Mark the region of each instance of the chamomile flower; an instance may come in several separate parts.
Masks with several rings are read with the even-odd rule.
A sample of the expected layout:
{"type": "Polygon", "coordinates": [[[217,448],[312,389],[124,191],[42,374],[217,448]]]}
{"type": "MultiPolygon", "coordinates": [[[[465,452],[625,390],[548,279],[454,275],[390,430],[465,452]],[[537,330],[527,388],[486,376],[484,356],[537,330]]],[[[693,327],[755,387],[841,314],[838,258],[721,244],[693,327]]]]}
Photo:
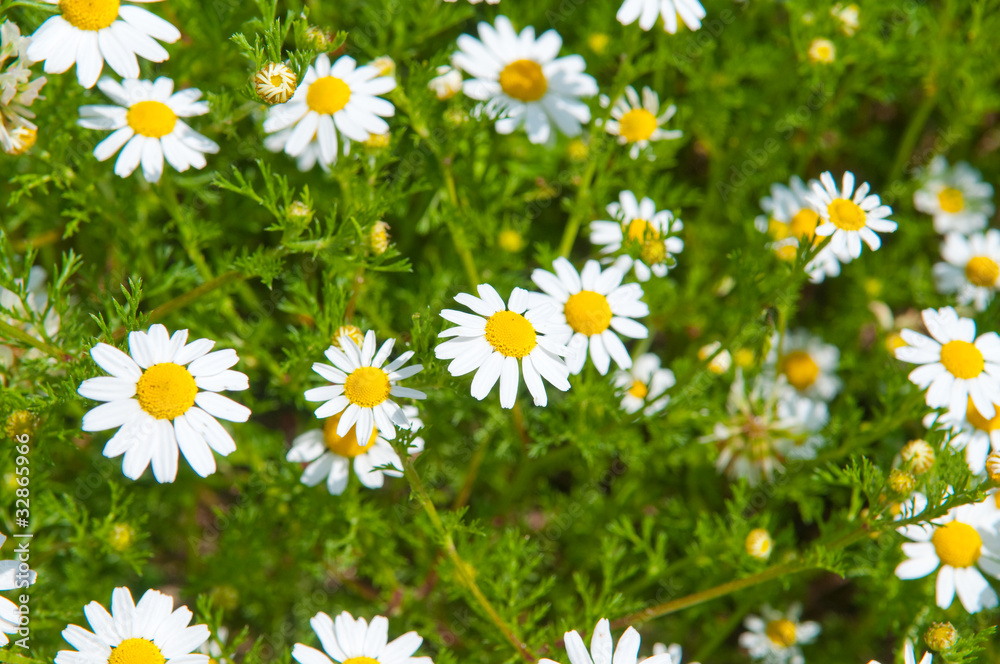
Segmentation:
{"type": "Polygon", "coordinates": [[[912,542],[902,544],[902,551],[909,558],[898,565],[895,572],[900,579],[908,580],[926,577],[937,569],[936,590],[936,604],[943,609],[950,608],[956,594],[964,607],[970,614],[999,606],[998,597],[981,572],[1000,579],[1000,537],[997,533],[996,522],[997,513],[995,507],[985,504],[994,500],[991,495],[982,503],[959,506],[919,528],[909,528],[905,534],[912,542]]]}
{"type": "MultiPolygon", "coordinates": [[[[675,643],[668,646],[662,643],[654,643],[652,650],[652,656],[650,657],[641,659],[640,662],[644,663],[654,661],[654,658],[665,654],[669,656],[671,660],[663,660],[663,664],[682,664],[683,658],[683,651],[681,646],[675,643]]],[[[697,662],[690,662],[687,664],[700,664],[697,662]]]]}
{"type": "Polygon", "coordinates": [[[672,371],[661,367],[660,357],[651,353],[647,353],[637,357],[630,369],[617,371],[614,377],[614,383],[617,388],[625,391],[621,401],[621,407],[626,413],[633,414],[642,410],[644,415],[650,416],[660,411],[668,404],[670,397],[664,393],[677,382],[672,371]]]}
{"type": "Polygon", "coordinates": [[[22,154],[33,145],[37,137],[37,126],[30,121],[36,116],[29,108],[39,96],[40,89],[47,83],[45,77],[40,77],[33,80],[30,66],[32,62],[25,54],[31,40],[27,37],[22,37],[18,25],[9,21],[4,21],[0,27],[0,147],[8,154],[15,155],[22,154]]]}
{"type": "Polygon", "coordinates": [[[914,193],[914,207],[921,212],[932,215],[935,231],[942,234],[956,232],[965,234],[984,229],[995,210],[993,203],[993,187],[983,181],[979,171],[962,161],[951,167],[945,158],[939,155],[917,177],[923,181],[923,186],[914,193]]]}
{"type": "MultiPolygon", "coordinates": [[[[36,571],[30,570],[25,574],[18,572],[18,568],[21,563],[16,559],[0,560],[0,591],[7,591],[23,588],[26,581],[28,585],[35,584],[37,576],[36,571]]],[[[9,642],[7,634],[17,634],[20,626],[21,614],[17,604],[4,597],[0,597],[0,646],[6,646],[9,642]]],[[[2,547],[7,537],[0,533],[0,547],[2,547]]]]}
{"type": "Polygon", "coordinates": [[[829,64],[835,61],[836,57],[836,47],[833,42],[825,38],[815,38],[810,44],[808,51],[809,58],[813,63],[824,64],[829,64]]]}
{"type": "Polygon", "coordinates": [[[338,339],[340,347],[330,346],[324,353],[333,366],[317,362],[312,367],[315,372],[333,384],[305,391],[306,401],[325,402],[314,411],[319,419],[341,414],[335,432],[337,436],[346,437],[352,428],[356,426],[355,439],[361,447],[368,443],[377,427],[380,436],[388,440],[395,439],[395,426],[406,428],[411,426],[407,415],[390,397],[423,399],[427,396],[420,391],[398,385],[399,381],[414,375],[422,370],[422,365],[403,366],[415,354],[408,350],[386,365],[395,341],[389,338],[376,352],[377,341],[374,331],[368,330],[361,346],[345,334],[338,339]]]}
{"type": "Polygon", "coordinates": [[[547,396],[543,379],[561,391],[569,390],[569,370],[562,358],[569,352],[557,336],[564,331],[558,319],[558,312],[549,302],[532,308],[528,291],[515,287],[506,305],[492,285],[480,284],[477,288],[479,298],[465,292],[455,296],[456,301],[472,310],[473,314],[447,309],[441,311],[441,317],[457,326],[442,331],[438,337],[450,339],[436,346],[435,354],[438,359],[451,360],[448,368],[451,376],[461,376],[475,371],[471,389],[471,395],[480,401],[488,395],[499,380],[500,400],[502,408],[512,408],[516,400],[521,374],[536,406],[546,406],[547,396]]]}
{"type": "Polygon", "coordinates": [[[667,210],[657,211],[655,203],[649,197],[638,200],[633,192],[625,190],[619,194],[619,202],[610,203],[606,209],[613,220],[600,220],[592,222],[590,228],[590,243],[601,246],[600,253],[604,255],[626,251],[619,259],[618,267],[627,272],[631,267],[639,281],[648,281],[652,275],[663,277],[676,263],[674,255],[683,251],[684,241],[675,235],[683,229],[683,222],[667,210]]]}
{"type": "MultiPolygon", "coordinates": [[[[641,636],[632,626],[628,627],[615,646],[611,632],[609,620],[602,618],[597,624],[591,637],[589,653],[580,634],[574,630],[564,633],[564,643],[570,664],[636,664],[638,660],[638,653],[641,643],[641,636]]],[[[643,660],[647,664],[671,664],[671,656],[665,652],[643,660]]],[[[560,664],[547,658],[541,658],[538,664],[560,664]]]]}
{"type": "Polygon", "coordinates": [[[209,656],[194,652],[211,636],[207,625],[189,625],[194,615],[186,606],[173,610],[173,598],[156,590],[147,590],[136,605],[128,588],[119,586],[112,593],[111,614],[97,601],[91,601],[83,610],[93,632],[71,623],[62,632],[63,638],[77,650],[60,650],[55,657],[55,664],[82,664],[88,662],[106,662],[110,664],[124,664],[136,662],[158,662],[184,664],[209,664],[209,656]]]}
{"type": "Polygon", "coordinates": [[[842,383],[836,374],[839,362],[839,349],[802,329],[786,332],[782,349],[777,348],[781,337],[775,334],[772,340],[772,346],[766,361],[768,368],[784,376],[788,384],[802,396],[828,402],[834,398],[841,388],[842,383]]]}
{"type": "Polygon", "coordinates": [[[623,25],[628,25],[638,20],[640,29],[647,31],[653,27],[658,17],[662,15],[665,29],[669,34],[676,34],[678,27],[678,17],[692,31],[698,30],[701,26],[701,19],[705,18],[706,12],[699,0],[625,0],[618,11],[616,18],[623,25]]]}
{"type": "Polygon", "coordinates": [[[634,87],[626,86],[624,95],[615,100],[611,113],[612,119],[604,123],[605,130],[616,137],[619,145],[631,145],[629,152],[630,158],[635,159],[654,141],[680,138],[684,133],[679,130],[665,130],[660,128],[675,115],[677,108],[672,104],[661,110],[658,94],[648,87],[643,87],[641,100],[634,87]]]}
{"type": "Polygon", "coordinates": [[[120,83],[106,77],[99,80],[98,87],[118,105],[82,106],[78,125],[89,129],[113,131],[94,148],[94,157],[103,162],[120,152],[115,164],[114,173],[123,178],[128,177],[141,165],[144,178],[151,183],[158,183],[163,171],[165,159],[179,173],[193,167],[200,170],[206,166],[205,154],[214,154],[220,150],[217,144],[194,130],[182,119],[206,114],[209,110],[208,101],[198,101],[202,93],[194,87],[174,92],[174,82],[162,76],[154,81],[126,80],[120,83]]]}
{"type": "Polygon", "coordinates": [[[469,35],[461,35],[458,39],[459,52],[453,57],[454,64],[472,76],[462,84],[466,96],[484,103],[483,109],[489,117],[497,118],[496,129],[500,134],[510,134],[523,125],[532,143],[541,144],[555,139],[552,123],[564,134],[571,137],[581,134],[581,125],[591,120],[590,108],[579,98],[596,95],[598,89],[596,80],[584,72],[586,63],[579,54],[557,58],[563,40],[555,30],[548,30],[536,39],[534,28],[528,27],[518,34],[508,18],[501,15],[496,18],[495,27],[481,21],[478,26],[479,40],[469,35]]]}
{"type": "Polygon", "coordinates": [[[956,450],[964,450],[967,463],[972,473],[979,475],[985,472],[987,458],[991,450],[1000,452],[1000,411],[993,418],[986,418],[981,415],[970,399],[966,411],[957,413],[949,411],[942,414],[932,413],[925,418],[925,426],[931,427],[936,425],[949,433],[948,444],[956,450]]]}
{"type": "Polygon", "coordinates": [[[748,650],[752,659],[763,660],[767,664],[803,664],[805,660],[802,654],[801,645],[810,643],[819,635],[821,628],[817,622],[800,620],[802,608],[800,603],[793,603],[786,612],[780,612],[767,605],[762,606],[760,616],[752,615],[745,619],[744,624],[748,631],[739,636],[739,645],[748,650]]]}
{"type": "Polygon", "coordinates": [[[942,246],[942,256],[945,261],[934,266],[933,271],[938,291],[944,293],[956,293],[959,304],[964,305],[972,304],[977,311],[984,311],[1000,285],[1000,230],[991,229],[983,233],[979,232],[971,234],[967,237],[957,232],[948,233],[942,246]]]}
{"type": "MultiPolygon", "coordinates": [[[[325,480],[329,493],[340,496],[346,488],[352,461],[355,473],[364,487],[375,489],[383,486],[385,476],[402,477],[402,463],[392,446],[375,429],[366,444],[362,444],[357,440],[355,428],[351,428],[344,437],[336,434],[341,413],[326,419],[322,428],[308,431],[295,438],[286,458],[289,462],[308,463],[301,478],[302,483],[308,486],[315,486],[325,480]]],[[[423,426],[414,406],[403,406],[403,411],[409,421],[408,429],[415,432],[423,426]]],[[[424,443],[422,438],[417,437],[412,440],[408,450],[411,455],[422,451],[424,443]]]]}
{"type": "Polygon", "coordinates": [[[288,65],[278,62],[269,62],[261,69],[255,73],[253,80],[255,92],[264,101],[269,104],[289,102],[297,87],[297,77],[288,65]]]}
{"type": "MultiPolygon", "coordinates": [[[[908,640],[905,642],[903,654],[904,664],[918,664],[913,644],[908,640]]],[[[932,664],[933,660],[933,654],[926,651],[921,659],[920,658],[919,664],[932,664]]],[[[881,664],[875,660],[871,660],[868,664],[881,664]]]]}
{"type": "Polygon", "coordinates": [[[549,305],[558,312],[550,323],[559,329],[554,333],[569,349],[566,362],[571,374],[580,374],[589,351],[593,364],[602,375],[607,374],[612,358],[621,370],[632,366],[631,356],[618,335],[640,340],[648,336],[647,328],[633,319],[649,315],[649,307],[642,301],[643,291],[638,284],[620,284],[626,274],[614,266],[602,270],[596,259],[588,261],[580,274],[566,258],[560,257],[553,262],[554,273],[539,269],[533,271],[531,279],[545,294],[530,294],[530,304],[532,308],[549,305]]]}
{"type": "Polygon", "coordinates": [[[830,9],[830,15],[841,23],[840,28],[846,36],[853,36],[860,26],[860,9],[858,5],[853,3],[846,6],[839,2],[830,9]]]}
{"type": "Polygon", "coordinates": [[[855,176],[849,171],[844,173],[841,188],[837,186],[830,172],[822,173],[819,183],[814,182],[807,198],[824,222],[816,228],[816,234],[822,237],[832,236],[829,248],[844,262],[860,257],[862,240],[873,252],[882,245],[878,233],[895,231],[898,224],[886,218],[893,213],[891,207],[882,204],[878,195],[868,193],[870,189],[867,181],[855,189],[855,176]]]}
{"type": "MultiPolygon", "coordinates": [[[[44,61],[44,72],[51,74],[64,72],[76,64],[78,82],[85,88],[92,88],[99,78],[105,62],[123,79],[137,79],[140,71],[136,55],[154,62],[165,62],[170,56],[157,40],[172,44],[182,36],[175,26],[145,9],[116,0],[42,0],[58,7],[59,14],[48,18],[34,33],[26,55],[33,61],[44,61]]],[[[130,0],[134,2],[149,3],[161,0],[130,0]]]]}
{"type": "Polygon", "coordinates": [[[376,66],[368,65],[358,67],[354,58],[344,55],[331,64],[327,54],[320,54],[308,69],[302,81],[289,101],[270,108],[263,127],[268,136],[264,145],[273,152],[283,151],[288,155],[297,159],[300,170],[309,170],[318,159],[324,170],[334,163],[341,149],[347,154],[350,141],[365,142],[372,135],[387,134],[389,126],[383,118],[395,116],[395,107],[380,96],[396,88],[395,77],[383,75],[376,66]]]}
{"type": "Polygon", "coordinates": [[[291,656],[300,664],[332,664],[336,662],[343,664],[433,664],[429,657],[413,657],[423,640],[415,631],[408,632],[390,642],[388,638],[388,619],[382,616],[374,616],[370,624],[363,618],[354,619],[350,613],[344,611],[334,619],[324,612],[318,613],[309,621],[322,645],[324,651],[299,643],[294,644],[291,656]]]}
{"type": "Polygon", "coordinates": [[[216,343],[210,339],[199,339],[188,343],[188,330],[179,330],[170,337],[164,325],[154,324],[146,332],[134,331],[129,334],[129,355],[108,344],[99,343],[90,350],[96,364],[112,375],[84,380],[78,390],[80,396],[104,402],[84,415],[82,427],[85,432],[119,428],[103,449],[104,457],[113,458],[123,454],[123,475],[137,480],[151,463],[156,481],[163,483],[173,482],[176,476],[179,450],[198,475],[205,477],[215,472],[216,464],[212,450],[225,457],[237,449],[233,439],[215,418],[244,423],[251,414],[250,409],[222,395],[221,391],[239,391],[248,389],[247,375],[229,369],[240,360],[233,349],[210,352],[216,343]]]}
{"type": "Polygon", "coordinates": [[[972,319],[960,318],[952,307],[937,309],[924,309],[921,315],[931,338],[906,328],[899,333],[907,345],[895,349],[896,358],[908,362],[921,365],[909,374],[910,381],[926,391],[926,404],[933,408],[947,407],[954,413],[960,414],[965,412],[969,398],[983,417],[992,418],[996,415],[995,404],[1000,403],[1000,335],[993,331],[976,337],[976,324],[972,319]]]}
{"type": "Polygon", "coordinates": [[[428,89],[435,93],[437,99],[444,101],[453,97],[462,90],[463,82],[463,78],[461,72],[457,69],[448,65],[442,65],[437,67],[435,71],[437,75],[428,82],[428,89]]]}

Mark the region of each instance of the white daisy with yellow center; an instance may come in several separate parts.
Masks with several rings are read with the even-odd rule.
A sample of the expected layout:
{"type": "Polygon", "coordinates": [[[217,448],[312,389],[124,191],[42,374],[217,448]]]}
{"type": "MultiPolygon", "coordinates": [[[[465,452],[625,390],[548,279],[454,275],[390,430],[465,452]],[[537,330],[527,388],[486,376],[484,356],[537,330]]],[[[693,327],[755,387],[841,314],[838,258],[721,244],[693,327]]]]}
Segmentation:
{"type": "Polygon", "coordinates": [[[463,292],[454,297],[456,301],[472,310],[474,314],[446,309],[441,312],[441,317],[457,326],[443,331],[437,336],[450,339],[436,346],[435,354],[438,359],[451,360],[448,368],[451,376],[461,376],[475,371],[471,389],[472,396],[481,401],[488,395],[499,380],[501,407],[512,408],[516,401],[521,373],[536,406],[546,406],[547,397],[543,379],[562,391],[569,390],[569,371],[563,359],[569,351],[556,335],[563,330],[558,321],[558,312],[549,302],[530,308],[531,299],[527,291],[515,287],[506,305],[492,285],[480,284],[477,288],[479,298],[463,292]]]}
{"type": "Polygon", "coordinates": [[[701,20],[705,18],[706,12],[699,0],[625,0],[617,13],[617,20],[624,25],[628,25],[638,20],[639,26],[644,32],[650,30],[655,24],[658,18],[662,15],[665,29],[669,34],[676,34],[678,27],[678,17],[692,31],[698,30],[701,26],[701,20]]]}
{"type": "Polygon", "coordinates": [[[100,80],[98,87],[118,105],[97,105],[80,107],[79,125],[88,129],[111,130],[111,134],[95,147],[94,156],[100,161],[105,161],[120,151],[114,170],[115,174],[123,178],[130,176],[141,165],[144,178],[151,183],[158,182],[163,172],[165,159],[177,172],[184,172],[190,168],[201,169],[206,166],[205,155],[219,152],[219,145],[192,129],[182,118],[204,115],[209,111],[208,102],[199,101],[202,92],[191,87],[174,93],[174,82],[162,76],[154,81],[126,80],[120,83],[106,77],[100,80]]]}
{"type": "Polygon", "coordinates": [[[109,459],[124,454],[122,469],[125,476],[134,480],[139,478],[151,462],[154,476],[161,483],[173,482],[176,476],[179,450],[198,475],[205,477],[215,472],[216,464],[212,450],[225,457],[237,449],[233,439],[215,418],[244,423],[251,414],[250,409],[222,395],[220,391],[241,391],[249,388],[246,374],[230,370],[240,359],[232,349],[210,352],[216,342],[201,338],[188,343],[188,330],[179,330],[170,337],[164,325],[154,324],[146,332],[132,331],[128,338],[130,353],[126,354],[112,346],[100,342],[90,350],[96,364],[112,375],[84,380],[78,389],[79,395],[105,403],[89,411],[83,418],[82,429],[87,432],[119,428],[102,452],[109,459]]]}
{"type": "Polygon", "coordinates": [[[964,608],[971,614],[986,608],[996,608],[1000,602],[996,593],[981,572],[1000,579],[1000,536],[997,531],[997,511],[992,495],[982,503],[958,506],[945,515],[917,528],[909,528],[905,534],[912,542],[902,544],[902,551],[909,558],[898,565],[895,572],[897,577],[907,580],[925,577],[939,569],[936,581],[936,604],[943,609],[949,608],[957,594],[964,608]]]}
{"type": "Polygon", "coordinates": [[[862,240],[873,252],[881,247],[881,240],[877,233],[895,231],[898,224],[886,218],[893,213],[891,207],[881,204],[879,196],[869,193],[870,188],[867,182],[863,183],[855,190],[855,177],[850,171],[844,173],[841,188],[837,186],[830,172],[824,172],[820,177],[820,183],[812,183],[812,192],[806,197],[824,221],[816,229],[816,234],[822,237],[831,236],[829,247],[844,263],[860,256],[862,240]]]}
{"type": "Polygon", "coordinates": [[[836,57],[836,47],[834,43],[828,39],[824,38],[815,38],[810,44],[808,51],[809,58],[812,62],[822,64],[829,64],[835,61],[836,57]]]}
{"type": "Polygon", "coordinates": [[[1000,409],[991,419],[982,416],[970,399],[965,413],[954,413],[949,411],[942,414],[930,413],[923,422],[929,428],[937,426],[947,431],[949,445],[956,450],[964,450],[967,463],[972,473],[979,475],[986,471],[986,461],[991,451],[1000,452],[1000,409]]]}
{"type": "MultiPolygon", "coordinates": [[[[310,430],[296,437],[286,459],[291,462],[308,463],[301,478],[302,483],[308,486],[315,486],[325,480],[329,494],[340,495],[346,489],[351,465],[353,460],[354,470],[362,485],[370,489],[383,487],[384,476],[399,477],[403,476],[401,460],[391,445],[375,429],[365,444],[358,442],[355,428],[351,428],[345,436],[339,436],[336,432],[342,414],[338,414],[325,420],[323,428],[310,430]]],[[[401,408],[409,421],[408,429],[414,433],[423,427],[415,407],[407,405],[401,408]]],[[[407,448],[411,456],[423,450],[424,442],[422,438],[414,437],[407,448]]]]}
{"type": "Polygon", "coordinates": [[[423,399],[427,396],[420,391],[398,385],[399,381],[414,375],[422,370],[422,365],[403,366],[414,355],[413,351],[406,351],[394,360],[386,364],[395,342],[394,338],[385,341],[376,353],[377,343],[375,332],[369,330],[365,336],[363,344],[359,345],[347,335],[339,337],[339,346],[330,346],[324,353],[333,366],[317,362],[312,367],[315,372],[333,384],[305,391],[305,400],[324,403],[315,410],[316,417],[325,418],[341,414],[335,431],[337,436],[347,437],[352,428],[356,426],[355,439],[359,447],[363,447],[370,441],[377,427],[381,436],[389,441],[395,439],[395,427],[409,428],[410,422],[401,407],[389,397],[423,399]]]}
{"type": "Polygon", "coordinates": [[[654,141],[680,138],[684,133],[679,130],[665,130],[660,128],[675,115],[677,108],[672,104],[661,110],[658,94],[648,87],[643,87],[641,99],[634,87],[626,86],[624,95],[615,100],[611,110],[612,119],[605,122],[604,127],[607,132],[617,137],[617,142],[621,145],[631,145],[629,152],[630,158],[635,159],[654,141]]]}
{"type": "Polygon", "coordinates": [[[636,283],[621,285],[625,273],[612,265],[603,271],[596,260],[589,260],[580,274],[566,258],[559,257],[553,263],[554,274],[538,268],[533,271],[531,279],[545,294],[531,293],[529,306],[533,308],[549,305],[557,311],[551,323],[558,328],[554,335],[569,348],[565,361],[572,375],[582,372],[589,351],[593,364],[603,376],[608,372],[612,358],[621,370],[632,366],[630,354],[617,334],[634,340],[648,337],[648,329],[633,319],[649,315],[649,307],[642,301],[643,289],[636,283]]]}
{"type": "Polygon", "coordinates": [[[450,99],[462,90],[463,82],[461,71],[449,65],[442,65],[437,67],[435,71],[437,75],[428,82],[428,89],[435,93],[437,99],[444,101],[450,99]]]}
{"type": "Polygon", "coordinates": [[[13,155],[23,154],[33,145],[37,137],[37,126],[30,121],[36,116],[29,108],[39,96],[39,92],[46,82],[45,76],[32,80],[31,61],[26,56],[26,51],[31,41],[29,37],[22,37],[18,25],[10,21],[4,21],[0,27],[0,147],[5,153],[13,155]]]}
{"type": "Polygon", "coordinates": [[[331,63],[327,54],[320,54],[308,69],[302,81],[289,101],[270,108],[263,126],[266,133],[265,146],[273,152],[283,151],[298,160],[298,167],[304,171],[312,168],[318,160],[324,170],[337,161],[338,153],[348,154],[350,141],[365,142],[373,135],[382,135],[389,132],[389,126],[383,118],[395,116],[393,103],[379,97],[396,88],[396,79],[390,75],[385,75],[374,65],[357,66],[355,59],[345,55],[331,63]]]}
{"type": "Polygon", "coordinates": [[[44,61],[44,71],[49,74],[63,73],[76,64],[78,82],[85,88],[92,88],[99,78],[105,62],[123,79],[136,79],[140,74],[137,55],[152,62],[165,62],[170,56],[157,40],[172,44],[182,35],[174,25],[152,13],[131,3],[153,3],[161,0],[132,0],[124,3],[119,0],[41,0],[48,4],[57,5],[59,13],[46,20],[34,33],[26,55],[33,61],[44,61]]]}
{"type": "Polygon", "coordinates": [[[469,35],[461,35],[457,40],[459,51],[453,57],[453,63],[473,77],[463,83],[464,94],[483,103],[483,109],[490,118],[497,118],[496,129],[501,134],[510,134],[523,125],[532,143],[541,144],[554,140],[553,123],[565,136],[577,136],[591,117],[590,109],[580,98],[596,95],[598,88],[596,79],[584,73],[586,63],[580,55],[557,58],[563,40],[555,30],[548,30],[536,39],[534,28],[528,27],[518,34],[508,18],[501,15],[496,18],[495,27],[481,21],[478,26],[479,40],[469,35]]]}
{"type": "Polygon", "coordinates": [[[60,650],[55,657],[55,664],[163,664],[209,664],[209,656],[195,652],[211,635],[207,625],[189,625],[194,615],[186,606],[173,610],[173,598],[156,590],[147,590],[136,605],[128,588],[119,586],[112,593],[111,613],[94,600],[83,609],[93,632],[71,623],[62,632],[63,638],[77,650],[60,650]]]}
{"type": "Polygon", "coordinates": [[[771,348],[766,360],[766,366],[769,371],[782,375],[789,386],[802,396],[829,402],[835,397],[842,387],[842,383],[836,374],[839,362],[839,349],[835,346],[824,342],[804,329],[798,329],[785,334],[782,348],[778,348],[780,337],[777,333],[773,336],[771,348]]]}
{"type": "Polygon", "coordinates": [[[656,355],[649,352],[636,358],[630,369],[617,371],[614,377],[614,383],[617,388],[624,391],[621,401],[621,407],[626,413],[633,414],[641,410],[648,417],[660,411],[668,404],[670,397],[664,393],[677,382],[672,371],[661,367],[661,359],[656,355]]]}
{"type": "MultiPolygon", "coordinates": [[[[640,634],[631,626],[627,628],[615,646],[609,620],[602,618],[596,625],[591,637],[589,653],[581,635],[574,630],[564,633],[564,644],[570,664],[637,664],[641,640],[640,634]]],[[[671,654],[664,652],[642,660],[647,664],[672,664],[671,654]]],[[[560,664],[553,660],[543,657],[538,664],[560,664]]]]}
{"type": "MultiPolygon", "coordinates": [[[[29,570],[25,573],[19,570],[19,565],[24,565],[24,561],[12,560],[0,560],[0,591],[6,591],[25,588],[25,584],[30,585],[35,583],[38,574],[33,570],[29,570]]],[[[0,647],[8,644],[9,640],[6,634],[17,634],[21,623],[21,613],[17,604],[4,597],[0,597],[0,647]]],[[[7,537],[0,533],[0,547],[2,547],[7,537]]]]}
{"type": "Polygon", "coordinates": [[[804,660],[800,645],[812,643],[822,630],[818,622],[811,621],[801,622],[802,607],[800,603],[792,603],[786,612],[782,612],[765,605],[761,608],[761,616],[751,615],[744,620],[744,625],[749,631],[742,633],[739,638],[739,645],[748,650],[752,659],[764,659],[770,664],[782,664],[789,662],[801,664],[804,660]]]}
{"type": "Polygon", "coordinates": [[[639,281],[648,281],[652,275],[663,277],[676,263],[674,256],[683,250],[685,244],[676,234],[683,230],[683,222],[667,210],[657,211],[655,203],[649,197],[638,200],[633,192],[627,190],[620,193],[618,202],[611,203],[606,208],[612,219],[593,221],[590,227],[590,242],[601,247],[601,255],[621,254],[615,264],[626,273],[631,267],[639,281]]]}
{"type": "Polygon", "coordinates": [[[413,655],[422,643],[422,638],[414,631],[408,632],[388,642],[388,619],[382,616],[374,616],[370,624],[363,618],[355,618],[345,610],[334,619],[324,612],[317,613],[310,621],[324,651],[297,642],[292,649],[292,657],[300,664],[406,664],[433,664],[428,656],[414,657],[413,655]]]}
{"type": "Polygon", "coordinates": [[[960,318],[952,306],[939,309],[924,309],[921,315],[931,338],[910,329],[904,329],[899,333],[907,345],[895,349],[895,357],[903,361],[921,365],[909,374],[910,381],[926,391],[926,404],[933,408],[948,407],[955,417],[961,417],[965,412],[970,399],[983,417],[992,418],[997,414],[995,404],[1000,404],[1000,335],[993,331],[976,337],[976,324],[972,319],[960,318]]]}
{"type": "Polygon", "coordinates": [[[932,160],[926,169],[916,176],[924,183],[914,194],[914,206],[918,211],[932,215],[935,231],[942,234],[953,232],[965,234],[985,229],[995,210],[993,202],[993,187],[982,180],[981,173],[966,162],[960,162],[951,167],[945,158],[939,155],[932,160]]]}
{"type": "Polygon", "coordinates": [[[977,311],[984,311],[1000,286],[1000,230],[990,229],[984,233],[980,232],[973,233],[968,236],[955,232],[948,233],[942,246],[941,252],[945,262],[936,264],[933,269],[937,290],[945,294],[955,293],[959,304],[964,305],[973,305],[977,311]]]}

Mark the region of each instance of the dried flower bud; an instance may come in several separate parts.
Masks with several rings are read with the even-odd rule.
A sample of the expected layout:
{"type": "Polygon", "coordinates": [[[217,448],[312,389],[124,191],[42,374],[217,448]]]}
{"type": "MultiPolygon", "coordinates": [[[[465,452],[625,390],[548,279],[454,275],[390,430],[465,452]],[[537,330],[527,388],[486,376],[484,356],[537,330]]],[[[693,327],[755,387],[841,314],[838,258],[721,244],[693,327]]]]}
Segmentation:
{"type": "Polygon", "coordinates": [[[257,94],[263,101],[269,104],[278,104],[287,102],[293,95],[297,87],[297,78],[295,74],[286,64],[271,62],[254,75],[254,87],[257,94]]]}
{"type": "Polygon", "coordinates": [[[916,481],[913,475],[905,470],[895,469],[890,472],[887,483],[888,487],[893,494],[898,497],[906,497],[911,495],[916,485],[916,481]]]}
{"type": "Polygon", "coordinates": [[[924,635],[924,640],[928,647],[938,652],[950,650],[957,643],[958,633],[954,626],[948,622],[943,623],[933,623],[924,635]]]}
{"type": "Polygon", "coordinates": [[[922,474],[931,468],[935,461],[935,451],[927,442],[921,439],[917,439],[909,442],[903,447],[900,454],[903,461],[915,474],[922,474]]]}
{"type": "Polygon", "coordinates": [[[758,528],[751,531],[746,538],[745,543],[746,551],[750,556],[759,560],[767,560],[771,554],[773,546],[773,541],[768,531],[762,528],[758,528]]]}
{"type": "Polygon", "coordinates": [[[374,225],[368,237],[368,242],[369,246],[375,255],[381,255],[386,251],[389,245],[389,225],[383,221],[377,221],[374,225]]]}

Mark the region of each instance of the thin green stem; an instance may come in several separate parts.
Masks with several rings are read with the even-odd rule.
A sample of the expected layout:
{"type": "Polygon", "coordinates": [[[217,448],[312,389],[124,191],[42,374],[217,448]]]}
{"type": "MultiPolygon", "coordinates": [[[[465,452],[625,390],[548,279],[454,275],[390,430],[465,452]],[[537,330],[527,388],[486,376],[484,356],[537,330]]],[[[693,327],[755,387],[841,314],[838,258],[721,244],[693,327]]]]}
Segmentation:
{"type": "MultiPolygon", "coordinates": [[[[474,289],[480,282],[480,277],[471,251],[468,246],[463,230],[455,221],[453,217],[449,215],[446,219],[455,249],[458,254],[470,284],[474,289]]],[[[439,155],[439,160],[449,198],[453,206],[458,210],[463,210],[457,191],[450,158],[444,158],[439,155]]]]}
{"type": "Polygon", "coordinates": [[[590,191],[596,172],[599,155],[594,155],[588,164],[581,181],[572,213],[565,228],[559,247],[559,254],[564,257],[568,256],[577,237],[583,218],[590,213],[590,191]]]}
{"type": "Polygon", "coordinates": [[[43,352],[50,356],[58,358],[69,358],[69,353],[51,344],[36,338],[24,331],[10,324],[0,320],[0,337],[16,340],[26,345],[30,346],[43,352]]]}

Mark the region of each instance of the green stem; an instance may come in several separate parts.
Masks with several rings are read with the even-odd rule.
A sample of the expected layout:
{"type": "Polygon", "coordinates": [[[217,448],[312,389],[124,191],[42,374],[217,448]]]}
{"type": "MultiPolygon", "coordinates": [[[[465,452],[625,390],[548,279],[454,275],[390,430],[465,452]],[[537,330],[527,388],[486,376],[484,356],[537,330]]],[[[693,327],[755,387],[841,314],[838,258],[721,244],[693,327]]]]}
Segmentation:
{"type": "Polygon", "coordinates": [[[896,182],[902,175],[922,131],[928,119],[936,104],[937,98],[936,88],[933,93],[924,98],[912,117],[903,135],[891,170],[888,179],[889,183],[896,182]]]}
{"type": "Polygon", "coordinates": [[[559,247],[560,256],[567,257],[570,252],[578,234],[580,226],[585,215],[589,214],[590,210],[589,200],[590,196],[590,190],[597,170],[598,155],[594,155],[591,159],[583,176],[577,195],[573,211],[566,225],[559,247]]]}
{"type": "Polygon", "coordinates": [[[58,358],[68,358],[70,354],[53,345],[37,339],[26,332],[12,325],[0,320],[0,337],[16,340],[26,345],[30,346],[43,352],[50,356],[58,358]]]}
{"type": "MultiPolygon", "coordinates": [[[[458,254],[470,284],[474,289],[480,282],[480,277],[471,251],[468,246],[462,229],[449,214],[446,219],[455,249],[458,254]]],[[[462,210],[455,182],[450,159],[439,156],[439,160],[449,198],[453,206],[458,210],[462,210]]]]}

